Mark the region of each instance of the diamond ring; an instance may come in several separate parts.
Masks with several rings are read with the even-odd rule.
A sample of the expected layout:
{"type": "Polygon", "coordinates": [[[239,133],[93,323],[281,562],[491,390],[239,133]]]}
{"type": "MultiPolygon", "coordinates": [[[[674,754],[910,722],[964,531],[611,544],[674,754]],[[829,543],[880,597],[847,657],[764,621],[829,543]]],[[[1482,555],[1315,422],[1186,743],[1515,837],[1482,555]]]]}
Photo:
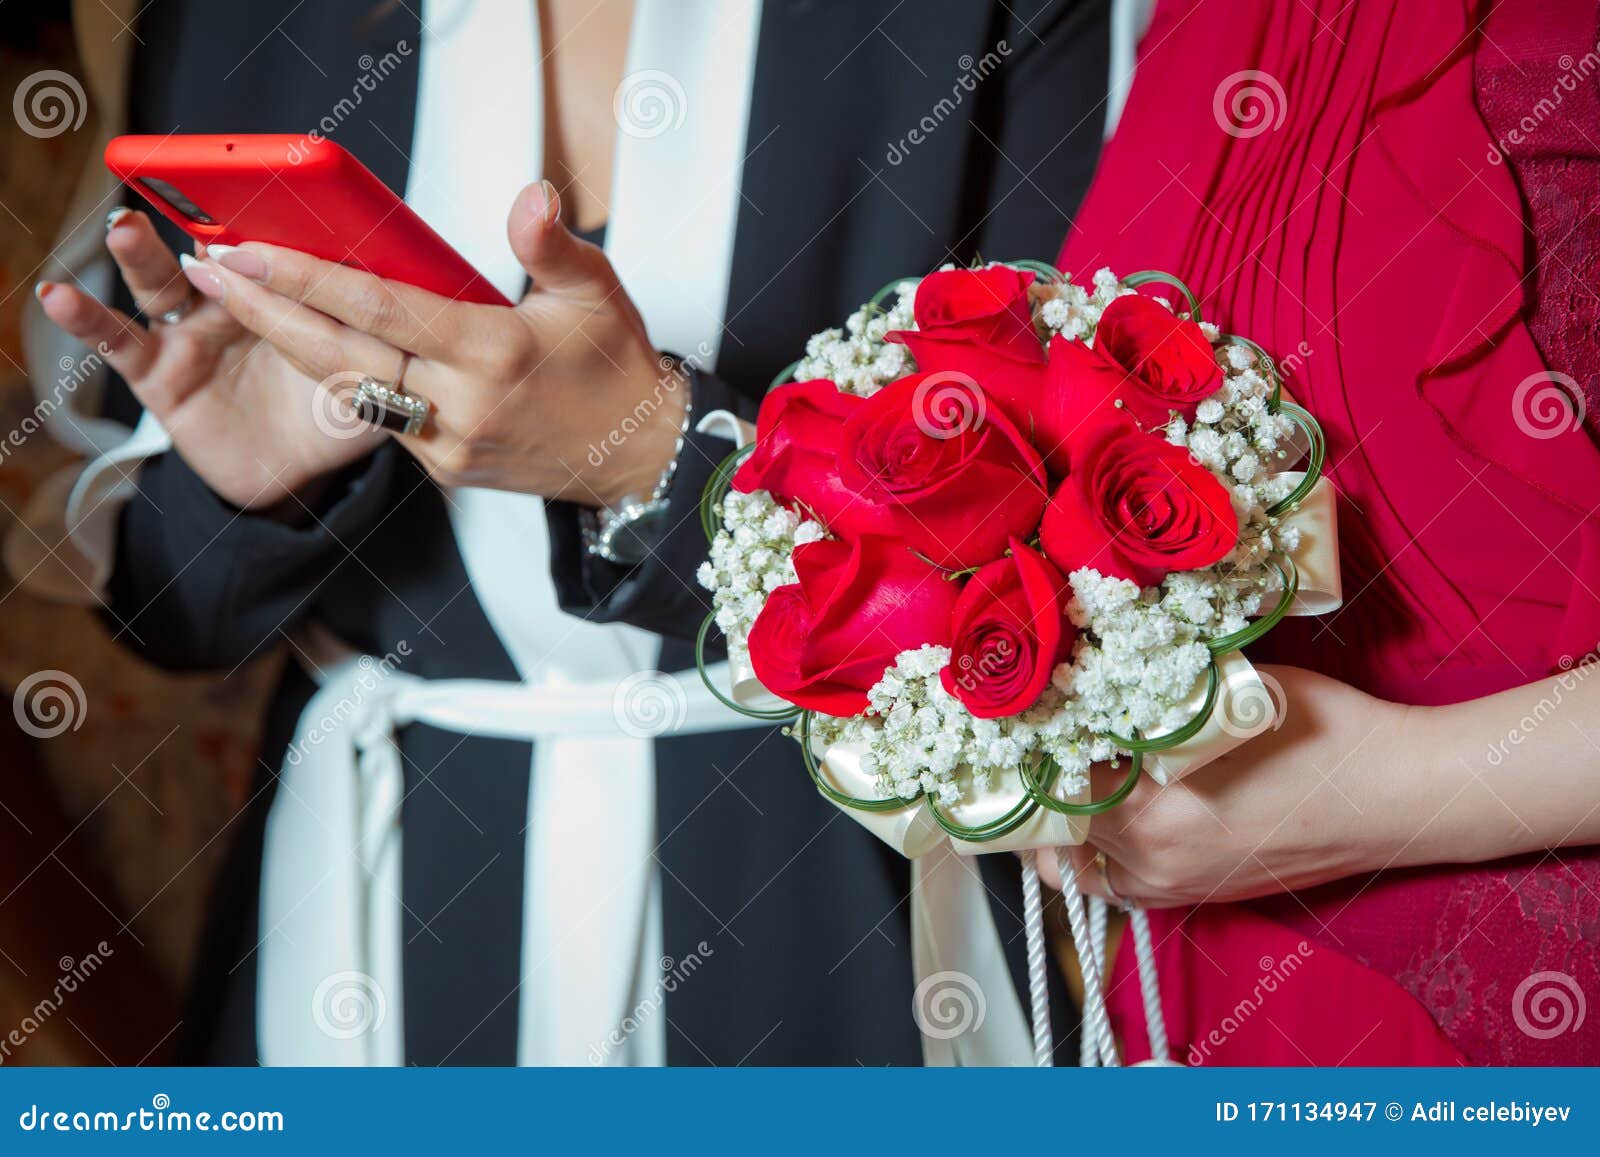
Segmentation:
{"type": "Polygon", "coordinates": [[[1125,908],[1129,906],[1128,901],[1116,891],[1109,878],[1109,859],[1103,851],[1097,851],[1094,856],[1092,862],[1108,900],[1117,906],[1125,908]]]}
{"type": "Polygon", "coordinates": [[[367,375],[360,381],[354,395],[355,410],[360,418],[371,425],[407,435],[415,435],[421,432],[431,411],[431,404],[426,399],[402,391],[397,383],[383,382],[367,375]]]}
{"type": "Polygon", "coordinates": [[[166,325],[174,325],[181,321],[192,309],[194,305],[194,295],[191,294],[177,306],[156,316],[155,320],[166,325]]]}

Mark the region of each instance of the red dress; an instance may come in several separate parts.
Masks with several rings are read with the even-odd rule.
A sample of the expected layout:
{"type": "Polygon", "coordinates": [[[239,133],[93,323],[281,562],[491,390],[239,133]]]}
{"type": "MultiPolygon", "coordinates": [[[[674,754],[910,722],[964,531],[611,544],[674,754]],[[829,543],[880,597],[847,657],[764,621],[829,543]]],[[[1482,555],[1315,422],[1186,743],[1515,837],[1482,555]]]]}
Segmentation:
{"type": "MultiPolygon", "coordinates": [[[[1136,84],[1060,262],[1077,279],[1097,269],[1163,269],[1186,278],[1211,321],[1254,338],[1285,362],[1290,389],[1323,423],[1338,494],[1345,605],[1329,618],[1287,621],[1252,656],[1316,669],[1396,702],[1440,704],[1476,698],[1553,675],[1595,650],[1600,637],[1600,449],[1580,419],[1600,356],[1600,337],[1567,322],[1594,315],[1595,281],[1546,270],[1574,249],[1567,230],[1584,229],[1580,255],[1594,259],[1595,72],[1579,65],[1597,41],[1593,0],[1508,5],[1503,16],[1468,0],[1227,0],[1163,0],[1142,43],[1136,84]],[[1585,199],[1563,216],[1547,182],[1563,179],[1585,199]],[[1515,167],[1543,165],[1538,191],[1525,199],[1515,167]],[[1518,90],[1506,90],[1507,61],[1517,68],[1518,90]]],[[[1174,1054],[1195,1064],[1600,1063],[1600,851],[1585,848],[1494,863],[1387,872],[1259,901],[1153,913],[1174,1054]]],[[[1112,1009],[1132,1061],[1148,1055],[1131,952],[1122,952],[1113,976],[1112,1009]]]]}

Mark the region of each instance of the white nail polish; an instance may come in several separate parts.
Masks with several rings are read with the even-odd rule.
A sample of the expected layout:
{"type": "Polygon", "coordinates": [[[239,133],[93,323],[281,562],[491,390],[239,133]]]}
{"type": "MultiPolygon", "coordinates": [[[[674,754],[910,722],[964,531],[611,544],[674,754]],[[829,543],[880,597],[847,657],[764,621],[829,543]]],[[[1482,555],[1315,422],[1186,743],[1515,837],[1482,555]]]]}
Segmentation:
{"type": "Polygon", "coordinates": [[[225,296],[225,284],[211,263],[198,260],[188,254],[180,254],[180,264],[189,281],[202,296],[221,302],[225,296]]]}

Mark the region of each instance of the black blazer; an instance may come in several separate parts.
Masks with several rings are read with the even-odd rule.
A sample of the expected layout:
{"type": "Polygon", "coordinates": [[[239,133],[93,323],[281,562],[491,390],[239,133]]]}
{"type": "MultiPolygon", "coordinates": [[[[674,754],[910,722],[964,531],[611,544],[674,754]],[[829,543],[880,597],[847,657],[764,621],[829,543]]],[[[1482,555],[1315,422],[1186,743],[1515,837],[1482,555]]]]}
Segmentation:
{"type": "MultiPolygon", "coordinates": [[[[752,411],[775,372],[795,357],[808,334],[837,323],[888,280],[975,258],[1054,257],[1094,169],[1104,125],[1109,0],[965,0],[897,5],[841,0],[765,0],[724,339],[717,370],[696,380],[696,407],[752,411]],[[959,79],[991,51],[1003,64],[969,89],[959,79]]],[[[770,729],[658,741],[658,825],[666,955],[681,960],[703,939],[715,950],[664,1007],[671,1063],[917,1064],[904,861],[814,794],[792,742],[770,729]]],[[[378,655],[409,641],[408,669],[426,677],[516,678],[511,661],[470,590],[439,492],[409,457],[392,445],[343,473],[311,527],[293,528],[228,509],[173,453],[151,461],[123,517],[106,621],[154,662],[183,669],[231,669],[310,616],[378,655]]],[[[410,1063],[514,1063],[528,744],[460,736],[419,725],[404,729],[405,1050],[410,1063]]],[[[130,132],[303,132],[351,90],[360,57],[422,42],[416,14],[406,4],[357,0],[219,5],[198,0],[154,0],[139,17],[130,132]]],[[[256,902],[264,821],[281,756],[312,686],[291,664],[266,719],[258,788],[235,828],[185,1026],[184,1060],[233,1064],[254,1061],[256,902]]],[[[693,577],[706,548],[692,506],[725,444],[696,436],[674,486],[673,532],[652,561],[629,572],[584,557],[572,507],[551,504],[554,582],[571,613],[640,625],[664,636],[663,668],[690,664],[688,641],[709,608],[693,577]]],[[[396,190],[404,190],[416,95],[415,67],[390,74],[332,134],[396,190]]],[[[983,857],[998,921],[1022,976],[1015,860],[983,857]]],[[[1064,1060],[1076,1052],[1066,1023],[1057,1026],[1064,1060]]],[[[126,394],[111,407],[134,416],[126,394]]]]}

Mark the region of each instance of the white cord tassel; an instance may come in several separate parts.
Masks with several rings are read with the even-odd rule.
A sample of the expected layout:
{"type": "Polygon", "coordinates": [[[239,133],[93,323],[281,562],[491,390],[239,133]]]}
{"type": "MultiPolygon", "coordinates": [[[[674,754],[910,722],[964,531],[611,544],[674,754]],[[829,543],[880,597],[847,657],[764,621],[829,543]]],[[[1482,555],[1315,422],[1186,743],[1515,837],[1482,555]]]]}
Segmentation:
{"type": "Polygon", "coordinates": [[[1036,1065],[1050,1068],[1053,1064],[1053,1039],[1049,1013],[1048,956],[1044,924],[1042,894],[1037,865],[1037,851],[1027,850],[1021,854],[1023,902],[1034,1049],[1036,1065]]]}
{"type": "Polygon", "coordinates": [[[1079,1064],[1080,1068],[1098,1067],[1100,1062],[1100,1056],[1097,1038],[1089,1029],[1086,1015],[1080,1028],[1080,1051],[1079,1064]]]}
{"type": "MultiPolygon", "coordinates": [[[[1057,848],[1057,857],[1064,901],[1084,983],[1084,1038],[1092,1043],[1092,1050],[1105,1066],[1119,1065],[1106,1007],[1101,969],[1096,965],[1088,918],[1070,858],[1065,848],[1057,848]]],[[[1091,1049],[1086,1047],[1084,1057],[1089,1057],[1091,1049]]]]}
{"type": "Polygon", "coordinates": [[[1147,913],[1138,908],[1131,908],[1130,917],[1152,1061],[1162,1064],[1171,1063],[1170,1048],[1161,1000],[1154,953],[1153,939],[1147,913]]]}
{"type": "MultiPolygon", "coordinates": [[[[1109,904],[1104,898],[1096,896],[1085,896],[1095,968],[1103,988],[1109,984],[1109,972],[1107,965],[1108,918],[1109,904]]],[[[1104,1055],[1112,1038],[1108,1036],[1098,1042],[1102,1051],[1101,1064],[1111,1066],[1118,1063],[1115,1055],[1104,1055]]]]}
{"type": "MultiPolygon", "coordinates": [[[[1088,1030],[1087,1015],[1080,1036],[1080,1067],[1098,1067],[1101,1063],[1100,1042],[1096,1034],[1088,1030]]],[[[1095,972],[1104,980],[1104,969],[1094,966],[1098,964],[1093,949],[1092,920],[1090,922],[1090,952],[1087,958],[1080,954],[1079,964],[1081,972],[1093,967],[1095,972]]],[[[1088,898],[1079,894],[1073,897],[1074,906],[1083,907],[1088,903],[1088,898]]]]}
{"type": "Polygon", "coordinates": [[[1108,934],[1108,904],[1103,898],[1096,896],[1086,896],[1086,900],[1095,966],[1104,979],[1106,972],[1107,942],[1108,934]]]}

